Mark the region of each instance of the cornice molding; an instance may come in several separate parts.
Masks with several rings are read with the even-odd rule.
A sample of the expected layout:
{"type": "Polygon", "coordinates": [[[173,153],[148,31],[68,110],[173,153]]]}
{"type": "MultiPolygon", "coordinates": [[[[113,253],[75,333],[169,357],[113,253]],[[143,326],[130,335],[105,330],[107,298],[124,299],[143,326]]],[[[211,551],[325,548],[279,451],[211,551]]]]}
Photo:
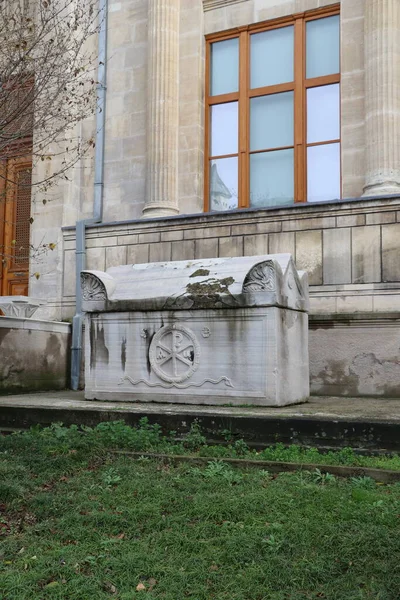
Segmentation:
{"type": "Polygon", "coordinates": [[[205,12],[208,11],[220,8],[223,8],[228,6],[245,2],[249,1],[247,0],[203,0],[203,8],[205,12]]]}

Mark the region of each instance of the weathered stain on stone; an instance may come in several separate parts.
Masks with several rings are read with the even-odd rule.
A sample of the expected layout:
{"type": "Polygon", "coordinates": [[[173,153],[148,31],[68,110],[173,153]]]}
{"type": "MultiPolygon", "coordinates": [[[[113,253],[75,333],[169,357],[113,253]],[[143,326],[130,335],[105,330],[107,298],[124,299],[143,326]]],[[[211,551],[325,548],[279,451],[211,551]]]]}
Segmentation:
{"type": "Polygon", "coordinates": [[[59,358],[60,353],[61,349],[61,343],[58,335],[53,333],[49,336],[49,337],[47,341],[46,348],[46,352],[54,357],[59,358]]]}
{"type": "Polygon", "coordinates": [[[68,378],[68,354],[67,349],[69,336],[61,333],[51,332],[34,329],[30,330],[12,329],[5,328],[0,330],[1,348],[0,352],[2,360],[0,362],[0,394],[25,391],[61,389],[66,387],[68,378]]]}
{"type": "Polygon", "coordinates": [[[95,344],[95,326],[94,321],[91,321],[90,324],[90,369],[92,370],[94,369],[96,365],[95,344]]]}
{"type": "Polygon", "coordinates": [[[126,337],[124,337],[122,338],[121,347],[121,363],[122,369],[125,373],[126,361],[126,337]]]}
{"type": "Polygon", "coordinates": [[[398,357],[379,359],[373,352],[368,353],[362,353],[356,356],[353,360],[350,367],[350,372],[355,374],[359,380],[359,394],[363,395],[371,392],[371,387],[376,388],[377,393],[380,395],[396,397],[400,396],[400,363],[398,357]]]}
{"type": "Polygon", "coordinates": [[[104,328],[98,323],[93,323],[92,321],[91,326],[90,334],[91,344],[91,352],[90,363],[91,369],[96,367],[97,362],[109,364],[109,351],[105,343],[104,328]]]}
{"type": "Polygon", "coordinates": [[[53,333],[49,335],[46,344],[46,348],[42,358],[42,363],[46,370],[51,369],[59,363],[61,356],[61,345],[59,337],[53,333]]]}
{"type": "Polygon", "coordinates": [[[208,276],[210,273],[210,271],[206,269],[197,269],[196,271],[189,276],[191,278],[203,276],[208,276]]]}
{"type": "Polygon", "coordinates": [[[0,346],[2,346],[4,339],[14,330],[3,328],[1,328],[0,331],[0,346]]]}
{"type": "Polygon", "coordinates": [[[321,394],[333,395],[341,395],[356,396],[358,387],[358,378],[349,373],[348,364],[346,360],[330,360],[324,369],[319,372],[312,380],[313,387],[321,394]]]}
{"type": "Polygon", "coordinates": [[[328,362],[325,368],[312,378],[313,392],[323,395],[355,397],[369,395],[396,397],[400,397],[400,364],[397,358],[379,360],[373,352],[357,354],[350,363],[345,360],[332,360],[328,362]]]}
{"type": "Polygon", "coordinates": [[[281,319],[282,325],[284,328],[291,329],[294,325],[296,322],[298,318],[298,313],[297,311],[289,310],[282,310],[281,315],[281,319]]]}
{"type": "MultiPolygon", "coordinates": [[[[146,365],[148,374],[150,377],[151,370],[151,366],[149,354],[150,346],[153,338],[156,332],[152,332],[150,336],[149,334],[146,339],[146,365]]],[[[162,322],[163,324],[163,319],[162,322]]]]}
{"type": "Polygon", "coordinates": [[[3,365],[0,369],[0,382],[7,382],[8,380],[12,380],[12,384],[22,387],[22,384],[18,384],[18,381],[15,381],[15,375],[23,373],[25,369],[22,364],[17,362],[18,363],[10,363],[3,365]]]}

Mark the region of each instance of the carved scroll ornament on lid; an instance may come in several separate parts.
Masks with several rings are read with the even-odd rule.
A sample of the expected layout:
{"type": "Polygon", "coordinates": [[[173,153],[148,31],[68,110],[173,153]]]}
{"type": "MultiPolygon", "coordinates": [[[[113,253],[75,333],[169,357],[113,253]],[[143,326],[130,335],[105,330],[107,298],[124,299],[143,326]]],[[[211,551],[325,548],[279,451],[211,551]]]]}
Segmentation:
{"type": "Polygon", "coordinates": [[[243,293],[260,292],[271,292],[276,290],[276,274],[273,261],[265,261],[254,266],[246,276],[243,285],[243,293]]]}
{"type": "Polygon", "coordinates": [[[106,289],[102,281],[92,273],[85,273],[81,273],[81,278],[82,294],[83,300],[88,301],[107,300],[107,294],[106,289]]]}

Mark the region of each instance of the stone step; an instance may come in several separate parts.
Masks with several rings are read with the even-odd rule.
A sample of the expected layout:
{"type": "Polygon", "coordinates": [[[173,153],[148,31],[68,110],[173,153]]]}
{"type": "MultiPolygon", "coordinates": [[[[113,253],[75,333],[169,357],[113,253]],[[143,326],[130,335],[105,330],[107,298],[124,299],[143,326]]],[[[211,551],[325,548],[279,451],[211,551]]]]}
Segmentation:
{"type": "Polygon", "coordinates": [[[219,407],[169,404],[85,401],[81,392],[60,392],[0,397],[0,430],[26,428],[36,424],[49,425],[54,422],[92,426],[105,421],[122,420],[131,425],[136,425],[143,416],[148,417],[150,423],[159,423],[165,433],[174,430],[179,437],[188,432],[193,421],[197,419],[208,440],[216,443],[225,441],[223,431],[229,430],[236,439],[244,439],[250,446],[261,447],[280,442],[288,445],[293,443],[305,446],[312,446],[324,449],[350,447],[371,452],[383,451],[400,452],[400,399],[342,398],[311,398],[309,402],[300,405],[278,408],[268,408],[242,406],[238,407],[225,406],[219,407]]]}

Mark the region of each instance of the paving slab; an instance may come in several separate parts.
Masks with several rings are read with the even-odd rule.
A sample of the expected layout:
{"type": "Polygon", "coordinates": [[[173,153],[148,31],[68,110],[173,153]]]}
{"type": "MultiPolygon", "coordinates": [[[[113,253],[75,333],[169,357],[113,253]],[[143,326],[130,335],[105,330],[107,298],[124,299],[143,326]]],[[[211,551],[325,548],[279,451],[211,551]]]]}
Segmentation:
{"type": "Polygon", "coordinates": [[[159,423],[165,432],[175,430],[179,435],[186,433],[195,419],[199,421],[208,439],[218,441],[225,439],[222,432],[228,428],[235,437],[245,439],[250,445],[263,446],[276,442],[291,443],[328,448],[349,446],[374,451],[380,450],[400,451],[400,399],[324,397],[313,397],[306,403],[284,407],[214,406],[101,401],[85,400],[83,392],[65,391],[14,395],[0,397],[0,428],[25,428],[38,423],[45,425],[55,422],[82,424],[93,426],[100,422],[121,419],[135,426],[141,417],[148,416],[150,423],[159,423]]]}
{"type": "Polygon", "coordinates": [[[393,398],[387,399],[377,398],[312,397],[305,403],[282,407],[219,406],[193,405],[152,403],[117,402],[89,400],[84,400],[84,392],[63,391],[13,395],[0,397],[0,407],[41,408],[49,408],[61,410],[69,409],[75,411],[84,410],[138,413],[160,414],[164,413],[177,414],[189,414],[251,416],[268,417],[305,417],[365,420],[377,420],[400,421],[400,398],[393,398]]]}

